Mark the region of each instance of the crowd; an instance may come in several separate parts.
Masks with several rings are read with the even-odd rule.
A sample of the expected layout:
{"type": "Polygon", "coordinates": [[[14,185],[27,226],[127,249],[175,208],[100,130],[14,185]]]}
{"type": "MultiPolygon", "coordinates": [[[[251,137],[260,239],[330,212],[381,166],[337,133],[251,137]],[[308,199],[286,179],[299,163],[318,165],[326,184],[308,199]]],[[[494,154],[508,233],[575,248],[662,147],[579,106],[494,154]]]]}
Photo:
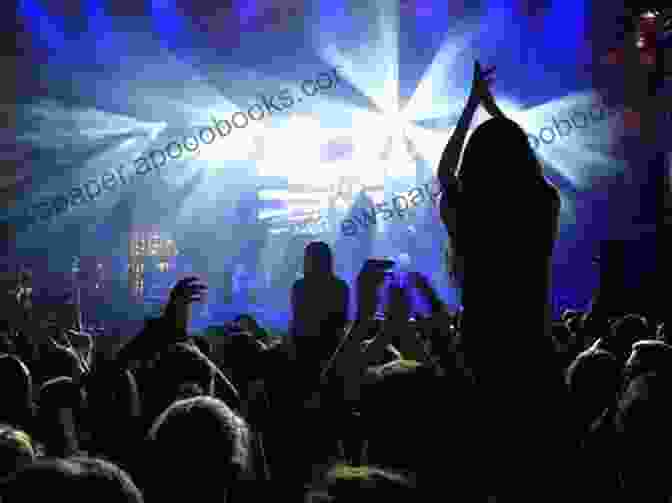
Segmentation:
{"type": "Polygon", "coordinates": [[[334,274],[330,246],[316,241],[305,248],[304,276],[291,287],[292,321],[289,335],[279,342],[247,315],[228,326],[228,343],[223,349],[188,333],[192,303],[200,301],[207,287],[195,277],[181,279],[173,288],[160,318],[152,319],[110,359],[95,352],[95,339],[82,332],[62,310],[40,320],[20,277],[0,326],[0,493],[2,503],[41,501],[46,497],[73,503],[99,498],[112,502],[209,501],[213,502],[286,501],[333,502],[384,501],[608,501],[667,501],[672,492],[665,456],[670,450],[668,392],[672,383],[672,347],[663,322],[631,313],[616,313],[597,301],[585,312],[566,310],[559,321],[550,319],[551,258],[557,234],[559,199],[557,191],[545,178],[523,129],[502,115],[490,92],[491,72],[476,64],[472,92],[459,123],[444,152],[438,170],[441,217],[451,237],[451,274],[463,291],[464,310],[451,313],[422,274],[394,272],[391,261],[369,258],[352,286],[358,308],[353,320],[347,317],[352,288],[334,274]],[[474,131],[462,156],[468,125],[480,105],[494,117],[474,131]],[[494,260],[492,243],[510,243],[494,260]]]}

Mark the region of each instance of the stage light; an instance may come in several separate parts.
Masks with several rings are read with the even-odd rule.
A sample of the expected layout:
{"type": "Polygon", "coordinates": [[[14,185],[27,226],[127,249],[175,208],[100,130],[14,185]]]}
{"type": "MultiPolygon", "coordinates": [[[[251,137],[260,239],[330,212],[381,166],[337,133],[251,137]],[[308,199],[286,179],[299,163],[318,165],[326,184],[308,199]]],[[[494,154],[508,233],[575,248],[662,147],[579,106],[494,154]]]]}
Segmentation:
{"type": "Polygon", "coordinates": [[[403,111],[392,111],[384,114],[385,127],[389,135],[401,139],[405,133],[406,128],[408,124],[408,119],[403,111]]]}

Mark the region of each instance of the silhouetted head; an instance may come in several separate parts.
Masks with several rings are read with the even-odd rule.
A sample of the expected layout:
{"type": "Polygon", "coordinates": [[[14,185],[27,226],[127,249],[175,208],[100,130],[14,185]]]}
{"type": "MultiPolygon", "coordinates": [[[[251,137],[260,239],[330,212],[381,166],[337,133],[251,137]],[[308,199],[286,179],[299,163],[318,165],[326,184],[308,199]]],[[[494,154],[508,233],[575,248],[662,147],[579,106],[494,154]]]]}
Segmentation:
{"type": "Polygon", "coordinates": [[[153,371],[155,386],[148,412],[157,415],[176,400],[196,395],[213,395],[215,383],[214,377],[215,371],[211,362],[206,359],[198,349],[187,343],[179,343],[171,346],[160,353],[153,371]]]}
{"type": "Polygon", "coordinates": [[[566,381],[570,397],[570,403],[573,411],[582,428],[587,428],[609,407],[615,404],[621,385],[621,375],[622,367],[616,358],[607,351],[598,349],[585,351],[577,357],[567,370],[566,381]]]}
{"type": "Polygon", "coordinates": [[[39,459],[21,469],[6,482],[6,487],[0,489],[3,495],[3,503],[17,503],[31,501],[43,501],[46,494],[50,500],[72,503],[82,503],[100,499],[113,503],[143,503],[143,496],[128,474],[114,464],[100,459],[81,457],[73,457],[68,459],[39,459]]]}
{"type": "MultiPolygon", "coordinates": [[[[406,360],[401,360],[384,366],[376,370],[377,378],[362,389],[362,415],[367,418],[365,425],[368,440],[367,457],[370,463],[413,472],[424,479],[431,476],[436,466],[432,467],[442,441],[437,438],[435,432],[446,427],[450,417],[443,411],[436,411],[428,397],[437,396],[443,382],[429,366],[406,360]],[[422,422],[422,426],[418,427],[418,422],[422,422]]],[[[453,417],[459,416],[459,412],[451,411],[453,417]]],[[[458,385],[453,391],[458,392],[458,385]]]]}
{"type": "MultiPolygon", "coordinates": [[[[124,459],[132,434],[125,437],[124,433],[109,435],[109,425],[113,423],[119,432],[124,432],[126,428],[140,420],[142,411],[138,384],[132,372],[128,369],[123,370],[106,363],[107,368],[98,366],[93,374],[86,380],[87,418],[90,422],[92,431],[93,452],[105,452],[111,459],[120,460],[124,459]]],[[[137,445],[133,445],[133,452],[137,449],[137,445]]]]}
{"type": "Polygon", "coordinates": [[[19,430],[7,425],[0,424],[0,481],[25,465],[31,462],[35,459],[35,453],[31,439],[29,435],[23,431],[19,430]]]}
{"type": "Polygon", "coordinates": [[[518,124],[508,118],[491,118],[475,129],[466,146],[460,170],[459,177],[465,186],[470,185],[473,180],[477,186],[483,186],[484,177],[494,183],[489,185],[494,191],[515,184],[542,179],[543,172],[542,166],[529,143],[528,136],[518,124]],[[497,186],[498,181],[505,185],[497,186]]]}
{"type": "Polygon", "coordinates": [[[235,413],[222,401],[215,398],[201,396],[175,402],[156,419],[148,434],[148,448],[151,460],[147,465],[150,479],[148,493],[154,502],[170,496],[173,501],[225,501],[228,491],[239,477],[249,468],[249,430],[245,421],[235,413]]]}
{"type": "Polygon", "coordinates": [[[401,323],[406,323],[411,315],[412,314],[411,303],[409,296],[409,292],[405,289],[397,285],[394,285],[389,288],[388,299],[389,304],[387,310],[387,318],[393,321],[401,323]]]}
{"type": "Polygon", "coordinates": [[[625,364],[625,377],[627,382],[644,373],[652,372],[656,372],[662,377],[672,375],[672,347],[664,342],[657,340],[641,340],[633,344],[631,353],[625,364]]]}
{"type": "Polygon", "coordinates": [[[5,422],[13,426],[23,428],[31,428],[30,423],[34,414],[33,401],[33,383],[31,374],[26,365],[16,356],[4,354],[0,356],[0,383],[2,383],[2,404],[0,407],[0,421],[5,422]]]}
{"type": "Polygon", "coordinates": [[[611,334],[611,325],[608,318],[596,311],[588,311],[581,316],[581,327],[578,335],[583,343],[584,348],[588,346],[598,339],[607,340],[611,334]]]}
{"type": "Polygon", "coordinates": [[[61,376],[47,381],[40,387],[39,396],[39,407],[38,414],[40,433],[40,438],[44,439],[47,449],[47,454],[51,456],[62,457],[72,456],[79,451],[79,441],[77,433],[79,413],[83,410],[85,403],[82,390],[71,377],[61,376]]]}
{"type": "Polygon", "coordinates": [[[254,317],[248,314],[242,314],[238,316],[234,320],[243,330],[248,332],[257,338],[265,339],[267,335],[265,331],[257,321],[254,317]]]}
{"type": "Polygon", "coordinates": [[[606,337],[608,346],[616,356],[625,359],[630,355],[633,344],[638,341],[653,338],[653,334],[650,333],[646,319],[640,316],[631,314],[624,317],[611,324],[611,329],[610,334],[606,337]]]}
{"type": "Polygon", "coordinates": [[[376,312],[381,294],[384,287],[385,274],[372,265],[371,261],[366,261],[359,273],[356,280],[357,320],[367,320],[372,318],[376,312]]]}
{"type": "Polygon", "coordinates": [[[672,450],[672,442],[669,433],[669,426],[672,421],[672,409],[669,405],[670,378],[668,373],[649,372],[640,375],[629,382],[619,405],[618,423],[622,431],[619,447],[621,468],[626,488],[631,487],[636,490],[645,492],[649,497],[653,495],[669,495],[671,490],[668,464],[660,461],[672,450]]]}
{"type": "Polygon", "coordinates": [[[304,257],[304,276],[328,276],[333,275],[333,258],[331,250],[328,244],[320,241],[314,241],[306,245],[304,257]]]}

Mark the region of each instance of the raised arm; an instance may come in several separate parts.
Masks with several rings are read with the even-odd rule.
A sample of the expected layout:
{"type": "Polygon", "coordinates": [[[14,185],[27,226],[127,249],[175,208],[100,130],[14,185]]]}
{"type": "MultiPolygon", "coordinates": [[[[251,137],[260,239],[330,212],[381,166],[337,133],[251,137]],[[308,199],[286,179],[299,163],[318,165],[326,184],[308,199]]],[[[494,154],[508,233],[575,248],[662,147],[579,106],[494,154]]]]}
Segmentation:
{"type": "Polygon", "coordinates": [[[165,308],[163,317],[165,321],[174,327],[178,337],[186,335],[192,315],[192,303],[197,302],[202,302],[207,292],[207,286],[196,277],[187,277],[179,281],[171,291],[169,301],[165,308]]]}
{"type": "Polygon", "coordinates": [[[322,372],[320,378],[323,385],[327,381],[332,371],[342,378],[347,378],[360,375],[362,370],[362,341],[372,333],[371,326],[371,322],[366,322],[352,323],[346,330],[343,339],[322,372]]]}
{"type": "Polygon", "coordinates": [[[142,332],[132,339],[121,348],[117,355],[117,363],[125,369],[131,362],[147,360],[153,354],[169,344],[187,339],[187,330],[191,316],[191,303],[202,301],[207,288],[205,284],[199,282],[197,276],[180,279],[171,291],[169,300],[161,318],[148,321],[142,332]]]}
{"type": "Polygon", "coordinates": [[[494,67],[486,70],[481,69],[480,63],[476,61],[474,65],[474,74],[471,91],[466,105],[450,138],[443,152],[439,165],[437,177],[444,189],[453,185],[456,177],[463,148],[467,133],[479,104],[483,104],[488,112],[498,116],[502,115],[491,96],[488,87],[492,79],[487,77],[496,69],[494,67]]]}

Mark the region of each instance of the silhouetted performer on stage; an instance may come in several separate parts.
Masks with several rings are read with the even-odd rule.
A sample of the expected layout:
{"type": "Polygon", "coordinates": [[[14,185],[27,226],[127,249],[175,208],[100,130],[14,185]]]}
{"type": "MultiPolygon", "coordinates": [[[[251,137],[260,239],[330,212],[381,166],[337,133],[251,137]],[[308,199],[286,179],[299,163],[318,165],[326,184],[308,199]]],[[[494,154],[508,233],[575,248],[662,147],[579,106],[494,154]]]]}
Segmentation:
{"type": "Polygon", "coordinates": [[[291,293],[291,307],[292,311],[291,334],[299,367],[306,377],[306,385],[314,385],[324,362],[328,361],[339,342],[348,319],[349,288],[346,282],[336,276],[333,271],[333,258],[329,246],[323,242],[312,242],[305,248],[304,263],[304,277],[294,283],[291,293]]]}

